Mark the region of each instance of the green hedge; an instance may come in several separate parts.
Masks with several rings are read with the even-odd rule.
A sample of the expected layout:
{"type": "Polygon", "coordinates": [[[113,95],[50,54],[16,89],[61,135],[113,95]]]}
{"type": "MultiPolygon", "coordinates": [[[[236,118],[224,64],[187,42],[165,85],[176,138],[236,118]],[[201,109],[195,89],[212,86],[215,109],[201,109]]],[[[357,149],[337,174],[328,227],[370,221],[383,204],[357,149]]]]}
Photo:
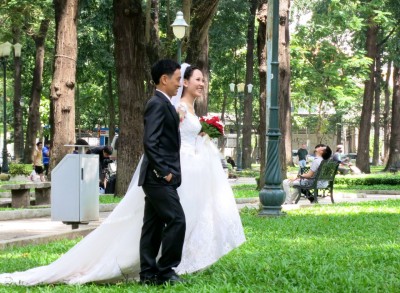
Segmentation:
{"type": "Polygon", "coordinates": [[[355,185],[368,185],[366,186],[373,185],[400,185],[400,176],[395,176],[385,174],[387,175],[377,175],[369,177],[370,176],[362,177],[358,177],[336,176],[335,180],[335,184],[346,185],[350,186],[355,185]]]}
{"type": "Polygon", "coordinates": [[[29,176],[31,173],[33,169],[32,164],[10,164],[9,167],[9,174],[12,176],[22,175],[29,176]]]}

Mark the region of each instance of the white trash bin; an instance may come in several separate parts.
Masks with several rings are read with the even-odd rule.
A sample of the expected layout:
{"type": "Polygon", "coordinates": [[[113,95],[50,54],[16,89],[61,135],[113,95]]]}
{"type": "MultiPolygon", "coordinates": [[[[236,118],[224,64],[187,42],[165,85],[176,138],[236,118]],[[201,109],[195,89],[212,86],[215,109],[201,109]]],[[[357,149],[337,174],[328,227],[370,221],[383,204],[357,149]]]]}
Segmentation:
{"type": "Polygon", "coordinates": [[[78,228],[79,224],[86,224],[90,221],[97,221],[99,218],[99,160],[98,155],[86,154],[67,154],[57,166],[52,170],[51,177],[51,219],[54,221],[61,221],[66,224],[71,224],[73,229],[78,228]]]}

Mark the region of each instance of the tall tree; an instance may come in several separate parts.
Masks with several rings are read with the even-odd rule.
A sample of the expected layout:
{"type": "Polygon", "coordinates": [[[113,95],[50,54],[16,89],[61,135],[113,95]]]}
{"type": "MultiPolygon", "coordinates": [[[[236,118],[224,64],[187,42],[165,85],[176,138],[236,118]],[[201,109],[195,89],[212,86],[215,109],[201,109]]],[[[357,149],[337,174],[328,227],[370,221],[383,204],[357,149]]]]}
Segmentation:
{"type": "Polygon", "coordinates": [[[385,100],[384,104],[383,121],[384,143],[384,162],[386,163],[388,158],[390,142],[390,94],[389,85],[391,76],[392,66],[392,62],[390,59],[387,66],[386,77],[386,78],[384,82],[384,94],[385,100]]]}
{"type": "Polygon", "coordinates": [[[54,62],[54,69],[50,95],[51,103],[51,128],[52,138],[50,169],[58,164],[65,155],[72,152],[72,148],[68,148],[63,145],[75,143],[75,92],[76,67],[77,53],[77,22],[78,0],[54,0],[55,19],[56,27],[56,38],[54,62]]]}
{"type": "MultiPolygon", "coordinates": [[[[253,126],[252,128],[253,120],[253,97],[252,93],[249,93],[247,88],[245,88],[245,92],[243,122],[243,136],[242,145],[243,143],[242,152],[242,168],[248,169],[251,168],[252,158],[251,156],[252,152],[252,147],[251,142],[252,134],[253,126]]],[[[249,10],[247,28],[247,41],[246,64],[246,73],[245,82],[246,86],[253,83],[254,65],[254,46],[255,17],[257,6],[258,0],[249,0],[249,10]]]]}
{"type": "Polygon", "coordinates": [[[289,47],[290,43],[289,26],[290,0],[280,0],[279,9],[279,84],[279,125],[281,133],[281,138],[279,146],[282,178],[286,178],[286,171],[287,165],[293,165],[292,158],[291,123],[291,110],[290,87],[290,58],[289,47]]]}
{"type": "Polygon", "coordinates": [[[32,35],[35,45],[36,52],[35,59],[35,67],[33,72],[33,76],[30,99],[29,106],[28,120],[26,132],[26,139],[24,151],[24,163],[32,163],[32,156],[35,149],[35,144],[41,125],[39,107],[42,94],[43,84],[43,71],[44,65],[45,45],[45,41],[46,37],[49,27],[50,19],[43,19],[41,22],[40,29],[36,34],[32,35]]]}
{"type": "Polygon", "coordinates": [[[379,164],[380,150],[380,106],[381,95],[382,69],[381,55],[380,48],[382,46],[378,46],[378,50],[377,55],[375,61],[375,80],[374,103],[374,121],[373,125],[374,129],[373,152],[372,163],[375,167],[379,164]]]}
{"type": "Polygon", "coordinates": [[[356,163],[357,167],[364,173],[370,173],[369,155],[371,120],[373,101],[375,84],[374,83],[374,67],[377,54],[377,39],[378,27],[374,20],[374,16],[371,15],[368,19],[368,27],[366,33],[366,56],[369,57],[372,61],[369,67],[369,77],[364,83],[364,89],[363,102],[359,132],[358,149],[356,163]]]}
{"type": "MultiPolygon", "coordinates": [[[[159,34],[160,36],[159,23],[159,0],[148,0],[146,8],[146,46],[148,59],[150,64],[154,64],[160,58],[161,50],[161,44],[159,34]],[[150,6],[148,5],[150,1],[150,6]]],[[[148,91],[153,89],[152,85],[148,82],[148,91]]]]}
{"type": "MultiPolygon", "coordinates": [[[[22,65],[21,58],[14,56],[14,92],[13,107],[14,113],[13,117],[14,119],[13,123],[14,127],[14,156],[16,161],[19,162],[22,160],[23,156],[24,143],[23,122],[23,113],[21,105],[22,91],[22,80],[21,76],[22,70],[22,65]]],[[[13,43],[21,43],[21,30],[16,24],[13,29],[13,43]]]]}
{"type": "Polygon", "coordinates": [[[258,25],[257,42],[258,69],[260,84],[260,108],[259,106],[260,123],[258,128],[260,151],[260,177],[259,184],[258,188],[261,189],[264,185],[264,179],[266,164],[266,139],[267,127],[266,123],[267,119],[266,114],[266,76],[267,66],[266,37],[267,11],[268,12],[267,4],[267,0],[259,0],[257,16],[258,25]]]}
{"type": "Polygon", "coordinates": [[[400,113],[400,67],[395,64],[394,67],[393,77],[393,81],[394,87],[393,86],[392,105],[392,113],[393,113],[391,121],[391,132],[390,145],[389,156],[385,170],[388,170],[390,166],[396,162],[400,161],[400,115],[397,114],[400,113]]]}
{"type": "Polygon", "coordinates": [[[141,0],[113,0],[114,22],[113,26],[115,45],[115,56],[119,101],[120,123],[120,130],[118,142],[118,170],[116,192],[118,194],[125,194],[130,182],[135,169],[143,152],[142,142],[143,130],[143,116],[144,102],[146,98],[145,93],[144,83],[146,76],[146,55],[145,38],[144,17],[141,4],[141,0]]]}

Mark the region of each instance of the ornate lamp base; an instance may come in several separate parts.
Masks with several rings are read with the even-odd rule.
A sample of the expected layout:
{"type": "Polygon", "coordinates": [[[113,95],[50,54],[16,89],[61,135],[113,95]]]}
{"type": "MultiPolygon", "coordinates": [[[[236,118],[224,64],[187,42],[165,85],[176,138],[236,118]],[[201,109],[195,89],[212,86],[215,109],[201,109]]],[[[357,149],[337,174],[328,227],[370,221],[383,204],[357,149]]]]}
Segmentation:
{"type": "Polygon", "coordinates": [[[273,188],[266,186],[261,190],[259,196],[262,207],[259,213],[259,216],[282,216],[286,215],[286,213],[281,211],[282,209],[282,205],[284,201],[286,196],[284,191],[282,190],[280,186],[273,188]]]}

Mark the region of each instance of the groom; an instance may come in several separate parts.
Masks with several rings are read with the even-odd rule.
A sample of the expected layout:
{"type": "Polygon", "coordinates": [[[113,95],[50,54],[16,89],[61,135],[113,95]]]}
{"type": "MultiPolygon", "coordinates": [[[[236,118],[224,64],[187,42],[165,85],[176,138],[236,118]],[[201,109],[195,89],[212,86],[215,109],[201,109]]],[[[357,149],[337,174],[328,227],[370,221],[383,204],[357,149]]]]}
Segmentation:
{"type": "Polygon", "coordinates": [[[180,264],[186,226],[184,212],[176,189],[180,186],[181,181],[180,160],[179,152],[180,148],[179,118],[175,109],[170,100],[177,92],[180,85],[180,65],[174,61],[165,59],[159,61],[152,66],[151,71],[152,79],[156,86],[156,91],[146,104],[144,116],[144,156],[140,171],[139,184],[143,188],[145,195],[145,203],[143,223],[140,244],[140,261],[141,265],[140,280],[141,284],[149,284],[178,283],[183,281],[172,269],[180,264]],[[161,245],[161,257],[156,260],[161,245]]]}

